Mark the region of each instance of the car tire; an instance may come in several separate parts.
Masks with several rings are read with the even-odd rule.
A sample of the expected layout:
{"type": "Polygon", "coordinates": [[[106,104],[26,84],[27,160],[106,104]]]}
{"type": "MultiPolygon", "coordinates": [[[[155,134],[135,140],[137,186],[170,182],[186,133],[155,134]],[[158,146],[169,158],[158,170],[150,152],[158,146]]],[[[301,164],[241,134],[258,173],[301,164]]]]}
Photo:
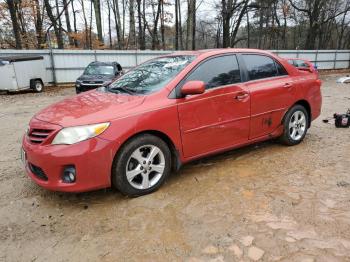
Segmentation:
{"type": "Polygon", "coordinates": [[[42,82],[43,81],[37,80],[36,79],[33,83],[33,87],[32,87],[35,92],[39,93],[43,91],[44,86],[42,82]]]}
{"type": "Polygon", "coordinates": [[[283,120],[283,133],[279,140],[283,144],[290,146],[296,145],[302,142],[307,132],[308,128],[309,119],[309,115],[306,109],[301,105],[295,105],[287,112],[283,120]]]}
{"type": "Polygon", "coordinates": [[[157,190],[164,182],[170,174],[171,170],[171,153],[166,143],[158,137],[150,134],[144,134],[134,138],[123,145],[113,162],[112,169],[112,185],[123,194],[131,197],[135,197],[151,193],[157,190]]]}

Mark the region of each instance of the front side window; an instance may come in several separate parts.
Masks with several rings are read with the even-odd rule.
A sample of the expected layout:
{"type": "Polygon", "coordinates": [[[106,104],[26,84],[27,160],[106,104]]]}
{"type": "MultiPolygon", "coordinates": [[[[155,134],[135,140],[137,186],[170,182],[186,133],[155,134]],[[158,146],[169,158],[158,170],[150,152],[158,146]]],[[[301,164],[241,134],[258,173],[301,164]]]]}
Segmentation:
{"type": "Polygon", "coordinates": [[[271,58],[267,56],[252,54],[244,54],[242,56],[246,66],[250,80],[255,80],[259,79],[272,77],[281,75],[285,75],[287,74],[285,70],[280,64],[276,62],[271,58]]]}
{"type": "Polygon", "coordinates": [[[237,60],[235,55],[227,55],[223,56],[212,58],[200,64],[189,76],[186,80],[186,82],[195,80],[202,81],[206,84],[206,88],[208,89],[217,87],[241,82],[240,72],[237,60]]]}
{"type": "Polygon", "coordinates": [[[108,86],[108,91],[113,92],[125,92],[131,94],[148,94],[154,92],[163,88],[167,84],[178,74],[190,63],[195,59],[195,56],[189,55],[180,55],[176,56],[173,56],[157,58],[143,64],[131,70],[124,75],[108,86]]]}

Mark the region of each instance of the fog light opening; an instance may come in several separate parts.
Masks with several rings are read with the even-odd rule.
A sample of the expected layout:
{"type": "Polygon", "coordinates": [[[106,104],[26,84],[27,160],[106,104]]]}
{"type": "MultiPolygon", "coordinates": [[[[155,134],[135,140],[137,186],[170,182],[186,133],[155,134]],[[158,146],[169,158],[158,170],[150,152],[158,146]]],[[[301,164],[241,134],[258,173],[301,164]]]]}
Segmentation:
{"type": "Polygon", "coordinates": [[[65,167],[65,168],[63,172],[62,179],[62,181],[65,183],[74,183],[76,180],[76,171],[74,166],[69,166],[65,167]]]}

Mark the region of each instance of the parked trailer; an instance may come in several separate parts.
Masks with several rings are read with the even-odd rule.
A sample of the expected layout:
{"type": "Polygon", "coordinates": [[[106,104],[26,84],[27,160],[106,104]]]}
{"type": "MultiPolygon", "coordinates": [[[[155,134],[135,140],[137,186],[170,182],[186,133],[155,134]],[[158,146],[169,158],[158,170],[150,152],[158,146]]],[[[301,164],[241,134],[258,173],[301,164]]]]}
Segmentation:
{"type": "Polygon", "coordinates": [[[47,84],[46,75],[46,69],[44,63],[43,56],[9,56],[7,57],[0,57],[0,90],[4,90],[10,92],[19,91],[21,90],[32,89],[36,92],[41,92],[43,89],[45,84],[47,84]]]}

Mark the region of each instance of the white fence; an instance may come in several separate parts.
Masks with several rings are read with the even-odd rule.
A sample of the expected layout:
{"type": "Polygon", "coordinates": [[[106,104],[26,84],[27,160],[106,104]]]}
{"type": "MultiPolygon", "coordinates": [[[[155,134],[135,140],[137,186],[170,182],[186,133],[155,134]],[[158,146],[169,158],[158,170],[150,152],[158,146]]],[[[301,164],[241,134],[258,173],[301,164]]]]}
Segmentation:
{"type": "MultiPolygon", "coordinates": [[[[50,82],[65,83],[74,82],[79,76],[90,62],[95,61],[102,61],[109,62],[116,61],[120,63],[124,69],[128,69],[137,65],[149,59],[162,55],[171,53],[173,51],[152,51],[148,50],[144,51],[136,50],[52,50],[52,53],[48,50],[12,50],[4,49],[0,51],[0,56],[23,55],[43,55],[46,66],[47,78],[50,82]]],[[[350,50],[271,50],[276,54],[284,58],[295,57],[304,58],[309,60],[316,64],[319,69],[337,69],[350,68],[350,50]]]]}

